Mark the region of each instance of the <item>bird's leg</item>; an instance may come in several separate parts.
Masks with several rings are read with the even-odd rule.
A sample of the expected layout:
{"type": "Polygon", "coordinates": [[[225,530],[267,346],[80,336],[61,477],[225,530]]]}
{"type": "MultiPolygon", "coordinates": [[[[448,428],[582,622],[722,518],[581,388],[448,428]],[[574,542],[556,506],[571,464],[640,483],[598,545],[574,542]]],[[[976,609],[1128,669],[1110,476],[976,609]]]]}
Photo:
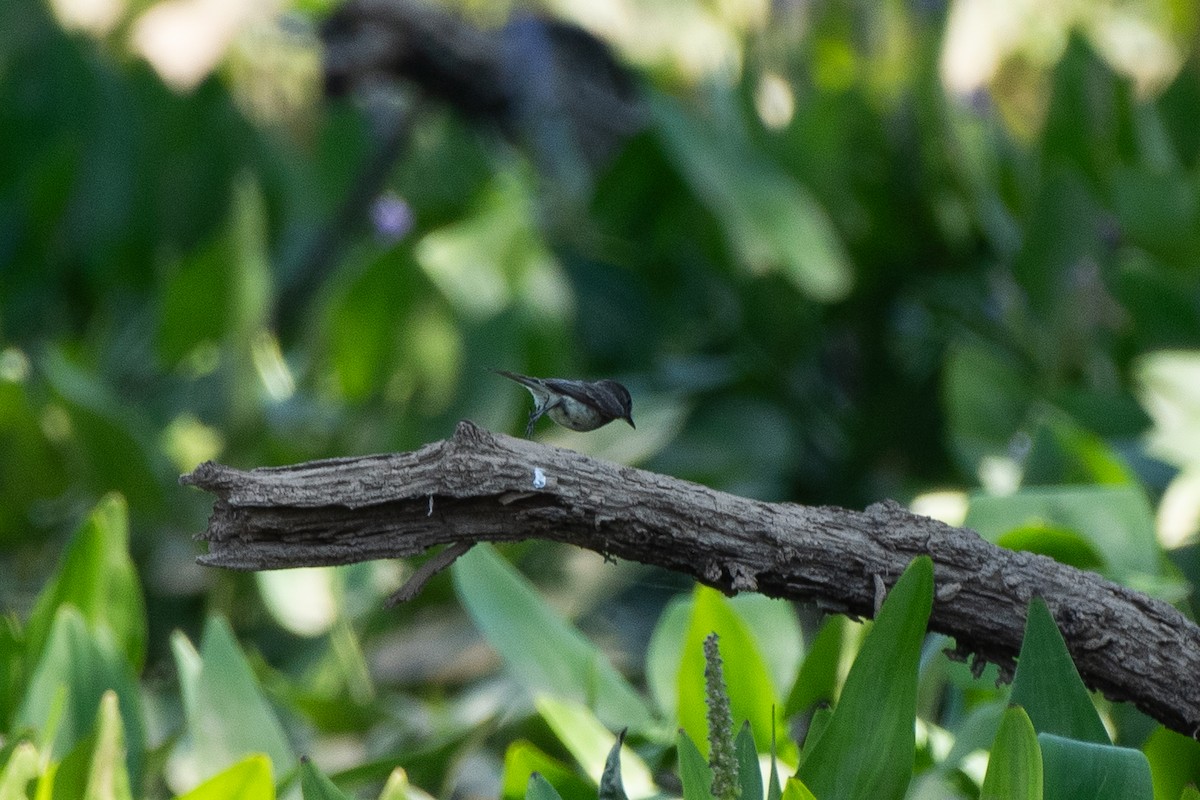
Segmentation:
{"type": "Polygon", "coordinates": [[[535,424],[546,412],[560,404],[561,400],[558,398],[536,403],[534,411],[530,415],[525,434],[525,438],[531,438],[535,424]]]}

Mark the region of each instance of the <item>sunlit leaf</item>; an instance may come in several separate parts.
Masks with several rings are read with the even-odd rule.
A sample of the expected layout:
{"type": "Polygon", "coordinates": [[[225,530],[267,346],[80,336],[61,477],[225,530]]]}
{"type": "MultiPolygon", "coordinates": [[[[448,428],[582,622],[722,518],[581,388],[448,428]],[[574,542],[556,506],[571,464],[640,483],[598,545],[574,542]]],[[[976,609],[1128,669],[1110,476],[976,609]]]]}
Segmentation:
{"type": "Polygon", "coordinates": [[[144,741],[139,690],[129,664],[118,651],[106,627],[89,628],[79,611],[69,604],[59,608],[38,662],[32,673],[24,699],[17,713],[17,724],[53,735],[51,751],[52,757],[61,758],[80,742],[93,735],[102,699],[109,690],[115,691],[122,720],[125,759],[131,784],[140,786],[144,741]]]}
{"type": "Polygon", "coordinates": [[[1187,785],[1200,786],[1200,742],[1160,726],[1153,733],[1142,748],[1150,765],[1155,798],[1177,798],[1187,785]]]}
{"type": "Polygon", "coordinates": [[[502,781],[502,796],[508,800],[517,800],[525,796],[531,776],[536,773],[550,781],[564,796],[564,800],[594,800],[596,793],[595,784],[580,777],[573,768],[550,756],[528,741],[518,740],[508,746],[505,753],[502,781]]]}
{"type": "Polygon", "coordinates": [[[80,612],[91,627],[106,626],[135,671],[143,663],[146,651],[147,629],[145,609],[136,569],[129,554],[128,510],[124,499],[118,494],[109,494],[100,501],[73,535],[59,565],[41,592],[28,621],[27,632],[29,654],[34,660],[39,655],[61,606],[69,603],[80,612]]]}
{"type": "Polygon", "coordinates": [[[226,622],[220,617],[211,617],[205,627],[199,653],[182,633],[176,633],[172,640],[184,703],[184,710],[198,773],[206,777],[216,774],[252,754],[265,753],[276,771],[286,774],[297,763],[278,719],[264,698],[258,683],[226,622]]]}
{"type": "MultiPolygon", "coordinates": [[[[547,695],[539,695],[535,700],[536,707],[551,729],[595,784],[599,785],[617,738],[602,725],[588,708],[547,695]]],[[[625,745],[620,749],[624,790],[634,800],[657,794],[650,770],[641,758],[625,745]]]]}
{"type": "MultiPolygon", "coordinates": [[[[776,725],[782,725],[774,718],[781,706],[759,647],[747,624],[725,597],[710,587],[698,586],[695,591],[691,617],[682,647],[677,683],[679,690],[678,708],[680,724],[696,742],[702,742],[702,753],[707,751],[708,723],[706,718],[704,640],[715,631],[720,638],[720,649],[734,726],[749,720],[755,742],[770,742],[776,725]]],[[[777,737],[785,761],[794,760],[794,747],[784,733],[777,737]]]]}
{"type": "Polygon", "coordinates": [[[179,796],[176,800],[273,800],[276,796],[270,761],[265,755],[251,755],[209,778],[184,795],[179,796]]]}
{"type": "Polygon", "coordinates": [[[603,724],[611,729],[643,729],[650,723],[650,713],[645,702],[593,644],[550,609],[531,586],[488,545],[477,545],[452,566],[455,587],[464,605],[488,641],[506,660],[514,677],[533,693],[548,692],[556,697],[590,704],[603,724]]]}

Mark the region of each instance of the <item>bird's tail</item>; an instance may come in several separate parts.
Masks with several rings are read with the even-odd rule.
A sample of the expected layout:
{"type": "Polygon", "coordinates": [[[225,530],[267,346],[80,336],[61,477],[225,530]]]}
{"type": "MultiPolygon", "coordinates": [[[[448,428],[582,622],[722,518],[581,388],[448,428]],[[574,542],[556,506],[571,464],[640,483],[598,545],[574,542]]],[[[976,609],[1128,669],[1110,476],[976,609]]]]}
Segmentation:
{"type": "Polygon", "coordinates": [[[493,368],[489,370],[496,374],[500,375],[530,388],[543,388],[542,382],[538,379],[508,371],[493,368]]]}

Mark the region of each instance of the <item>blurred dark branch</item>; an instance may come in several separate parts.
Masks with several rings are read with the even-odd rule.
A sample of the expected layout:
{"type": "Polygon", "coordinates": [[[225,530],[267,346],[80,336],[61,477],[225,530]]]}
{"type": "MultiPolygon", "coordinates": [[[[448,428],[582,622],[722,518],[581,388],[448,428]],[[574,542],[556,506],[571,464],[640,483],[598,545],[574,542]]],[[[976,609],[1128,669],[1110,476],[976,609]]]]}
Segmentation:
{"type": "Polygon", "coordinates": [[[728,593],[747,591],[811,602],[826,611],[869,617],[912,558],[925,554],[934,560],[937,591],[929,628],[957,638],[957,657],[973,656],[977,670],[990,660],[1009,673],[1021,642],[1028,603],[1034,595],[1045,598],[1088,685],[1116,700],[1128,700],[1168,727],[1194,737],[1200,730],[1200,629],[1170,605],[1042,556],[1000,549],[972,532],[912,514],[891,500],[858,512],[838,508],[766,503],[730,495],[672,477],[600,461],[570,451],[492,433],[462,421],[453,437],[408,453],[319,461],[287,467],[242,471],[208,462],[180,480],[218,495],[208,529],[201,537],[210,544],[201,564],[245,570],[340,564],[417,555],[442,544],[460,550],[479,541],[553,540],[681,572],[728,593]]]}
{"type": "Polygon", "coordinates": [[[643,124],[645,116],[634,81],[602,42],[578,27],[554,20],[519,15],[498,29],[483,30],[442,9],[412,0],[349,0],[327,19],[321,28],[326,93],[332,97],[352,94],[363,103],[375,129],[373,150],[339,204],[335,216],[314,235],[294,268],[286,271],[276,313],[280,326],[288,334],[308,319],[308,301],[334,269],[346,241],[366,227],[368,208],[383,186],[408,141],[408,134],[423,106],[433,101],[453,108],[474,125],[505,136],[528,154],[549,187],[576,197],[587,197],[593,177],[643,124]]]}

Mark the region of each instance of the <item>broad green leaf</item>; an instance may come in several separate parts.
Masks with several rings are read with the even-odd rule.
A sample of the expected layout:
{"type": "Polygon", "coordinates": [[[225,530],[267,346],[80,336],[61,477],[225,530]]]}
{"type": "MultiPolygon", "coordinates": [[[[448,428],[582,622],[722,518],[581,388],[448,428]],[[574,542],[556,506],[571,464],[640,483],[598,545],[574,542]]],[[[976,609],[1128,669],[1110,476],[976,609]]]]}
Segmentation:
{"type": "Polygon", "coordinates": [[[97,728],[85,796],[86,800],[132,800],[129,774],[126,768],[125,759],[126,747],[117,693],[109,689],[102,697],[97,722],[97,728]]]}
{"type": "Polygon", "coordinates": [[[712,773],[702,754],[685,731],[681,728],[677,737],[677,747],[680,777],[683,790],[683,800],[714,800],[711,791],[712,773]]]}
{"type": "MultiPolygon", "coordinates": [[[[795,612],[790,603],[750,593],[727,599],[752,634],[770,674],[777,692],[782,692],[795,682],[796,668],[803,650],[802,638],[795,612]]],[[[679,667],[695,601],[694,595],[675,598],[660,615],[646,652],[646,682],[655,703],[669,719],[674,719],[678,700],[679,667]]]]}
{"type": "Polygon", "coordinates": [[[1080,740],[1108,744],[1110,740],[1088,692],[1076,670],[1065,643],[1044,600],[1035,597],[1030,603],[1025,632],[1009,701],[1024,708],[1038,733],[1051,733],[1080,740]]]}
{"type": "Polygon", "coordinates": [[[1177,798],[1188,784],[1200,785],[1200,743],[1191,738],[1159,726],[1144,745],[1143,750],[1151,767],[1155,798],[1177,798]]]}
{"type": "Polygon", "coordinates": [[[41,772],[40,757],[35,746],[29,742],[20,742],[12,751],[0,772],[0,800],[27,800],[26,788],[41,772]]]}
{"type": "MultiPolygon", "coordinates": [[[[596,785],[600,783],[608,758],[616,739],[587,708],[547,695],[541,695],[535,698],[536,707],[551,729],[596,785]]],[[[657,794],[650,770],[642,759],[625,745],[620,751],[625,792],[635,800],[657,794]]]]}
{"type": "Polygon", "coordinates": [[[562,800],[562,798],[550,783],[540,773],[533,773],[530,777],[528,787],[525,796],[526,800],[562,800]]]}
{"type": "Polygon", "coordinates": [[[793,777],[788,779],[782,794],[782,800],[818,800],[815,796],[807,787],[803,782],[793,777]]]}
{"type": "Polygon", "coordinates": [[[690,597],[677,597],[671,601],[660,615],[650,639],[646,654],[646,682],[651,696],[659,709],[667,719],[677,719],[679,665],[694,600],[690,597]]]}
{"type": "Polygon", "coordinates": [[[792,602],[748,591],[726,599],[744,622],[752,635],[772,679],[776,694],[780,696],[794,684],[801,659],[805,652],[802,631],[792,602]]]}
{"type": "Polygon", "coordinates": [[[547,754],[528,741],[519,740],[509,745],[505,753],[502,781],[502,797],[508,800],[519,800],[527,791],[530,777],[535,773],[542,775],[565,794],[566,800],[573,798],[596,798],[595,784],[580,777],[577,771],[547,754]]]}
{"type": "Polygon", "coordinates": [[[513,676],[524,684],[532,694],[549,693],[556,697],[590,704],[604,725],[612,729],[645,730],[652,720],[645,702],[596,647],[548,607],[532,586],[487,545],[478,545],[456,561],[452,568],[455,586],[461,601],[491,645],[504,657],[513,676]]]}
{"type": "Polygon", "coordinates": [[[844,642],[845,617],[832,615],[827,618],[810,646],[784,707],[783,715],[786,720],[796,714],[806,711],[818,702],[832,703],[836,693],[840,660],[844,642]]]}
{"type": "Polygon", "coordinates": [[[664,96],[653,97],[652,110],[667,151],[702,203],[712,212],[738,262],[753,274],[777,272],[814,300],[828,303],[843,298],[852,288],[853,272],[840,237],[828,214],[806,189],[767,159],[756,156],[751,143],[713,135],[712,125],[693,118],[664,96]]]}
{"type": "MultiPolygon", "coordinates": [[[[397,767],[392,771],[377,800],[432,800],[431,796],[425,792],[411,785],[406,771],[402,768],[397,767]]],[[[518,792],[513,798],[518,798],[521,796],[518,792]]]]}
{"type": "Polygon", "coordinates": [[[694,741],[702,742],[702,752],[707,752],[708,728],[706,713],[703,642],[714,631],[720,638],[720,650],[734,725],[749,721],[756,742],[769,742],[779,725],[782,758],[786,761],[794,760],[796,750],[775,718],[779,705],[772,681],[758,645],[745,622],[724,596],[714,589],[698,585],[694,594],[694,602],[679,667],[678,688],[679,723],[694,741]]]}
{"type": "Polygon", "coordinates": [[[1006,710],[990,754],[987,773],[981,790],[980,800],[1041,800],[1043,796],[1042,777],[1042,761],[1036,733],[1027,714],[1018,706],[1006,710]]]}
{"type": "Polygon", "coordinates": [[[797,775],[816,797],[883,800],[903,797],[911,777],[915,752],[916,691],[920,654],[933,597],[933,564],[926,555],[915,559],[890,591],[848,675],[841,696],[825,731],[811,748],[806,747],[805,756],[797,775]]]}
{"type": "Polygon", "coordinates": [[[305,757],[300,759],[300,782],[304,800],[349,800],[346,794],[341,791],[326,775],[313,765],[309,759],[305,757]]]}
{"type": "Polygon", "coordinates": [[[199,653],[182,633],[176,633],[172,640],[181,686],[186,721],[198,773],[206,777],[213,775],[240,761],[247,755],[261,753],[269,758],[275,770],[286,774],[294,767],[296,760],[276,716],[268,704],[227,623],[221,617],[211,617],[206,624],[199,653]]]}
{"type": "Polygon", "coordinates": [[[135,671],[143,664],[146,652],[147,626],[145,609],[135,567],[129,555],[128,512],[124,498],[114,493],[103,497],[73,535],[59,565],[39,596],[27,625],[28,654],[33,661],[39,656],[60,607],[67,603],[77,608],[90,627],[105,625],[135,671]]]}
{"type": "Polygon", "coordinates": [[[1050,557],[1059,562],[1084,570],[1098,571],[1104,567],[1104,560],[1085,537],[1073,529],[1037,522],[1014,528],[999,536],[995,543],[999,546],[1010,550],[1036,553],[1050,557]]]}
{"type": "Polygon", "coordinates": [[[127,661],[118,651],[106,626],[101,624],[90,629],[77,609],[70,604],[59,609],[17,715],[17,725],[48,733],[52,736],[50,752],[52,758],[60,758],[94,732],[102,697],[110,690],[116,691],[124,731],[126,764],[132,785],[140,785],[144,738],[138,685],[127,661]]]}
{"type": "Polygon", "coordinates": [[[1142,490],[1134,486],[1058,486],[1025,489],[1003,497],[982,495],[972,496],[965,525],[976,530],[985,538],[995,543],[1011,531],[1032,527],[1064,529],[1076,532],[1104,559],[1105,574],[1115,580],[1132,585],[1140,581],[1153,581],[1162,574],[1162,557],[1156,538],[1153,512],[1142,490]]]}
{"type": "Polygon", "coordinates": [[[748,723],[744,723],[736,739],[735,744],[741,789],[740,796],[741,800],[764,800],[764,792],[762,775],[756,746],[748,723]]]}
{"type": "Polygon", "coordinates": [[[177,798],[177,800],[275,800],[276,795],[270,760],[263,754],[249,756],[203,782],[187,793],[177,798]]]}
{"type": "Polygon", "coordinates": [[[628,800],[623,784],[621,774],[621,763],[620,758],[625,732],[623,731],[618,734],[614,743],[609,752],[599,784],[598,800],[628,800]]]}
{"type": "Polygon", "coordinates": [[[1044,789],[1045,797],[1066,800],[1152,800],[1154,796],[1149,763],[1140,751],[1111,745],[1075,740],[1043,732],[1038,734],[1044,769],[1044,789]]]}

